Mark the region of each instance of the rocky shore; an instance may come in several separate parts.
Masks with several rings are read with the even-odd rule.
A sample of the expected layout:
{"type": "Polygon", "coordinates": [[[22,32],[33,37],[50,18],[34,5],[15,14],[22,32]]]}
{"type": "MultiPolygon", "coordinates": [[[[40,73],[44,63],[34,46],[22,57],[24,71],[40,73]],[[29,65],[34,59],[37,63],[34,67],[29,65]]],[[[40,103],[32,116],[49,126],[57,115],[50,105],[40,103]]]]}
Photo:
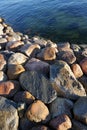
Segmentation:
{"type": "Polygon", "coordinates": [[[5,23],[5,21],[0,17],[0,130],[70,130],[87,130],[87,45],[83,45],[71,44],[69,42],[61,43],[55,43],[49,40],[46,40],[37,36],[31,38],[27,35],[25,35],[19,32],[15,32],[12,27],[5,23]]]}

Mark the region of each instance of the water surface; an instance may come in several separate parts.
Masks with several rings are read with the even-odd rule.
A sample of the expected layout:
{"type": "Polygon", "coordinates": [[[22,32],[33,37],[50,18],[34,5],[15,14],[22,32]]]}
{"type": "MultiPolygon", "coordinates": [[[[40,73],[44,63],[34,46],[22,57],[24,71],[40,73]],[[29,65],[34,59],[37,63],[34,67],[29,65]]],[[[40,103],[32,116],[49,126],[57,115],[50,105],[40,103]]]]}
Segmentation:
{"type": "Polygon", "coordinates": [[[9,24],[13,27],[15,31],[19,31],[25,33],[26,33],[29,35],[39,35],[46,38],[50,39],[54,41],[68,41],[74,43],[87,43],[87,0],[45,0],[0,0],[0,16],[4,17],[9,24]]]}

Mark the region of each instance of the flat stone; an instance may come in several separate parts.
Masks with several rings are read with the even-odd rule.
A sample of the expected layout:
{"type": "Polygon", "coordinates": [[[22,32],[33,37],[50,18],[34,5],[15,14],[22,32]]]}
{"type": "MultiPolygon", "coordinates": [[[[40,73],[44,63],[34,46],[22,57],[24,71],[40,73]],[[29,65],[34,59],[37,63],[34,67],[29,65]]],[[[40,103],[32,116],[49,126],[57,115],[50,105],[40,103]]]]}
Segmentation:
{"type": "Polygon", "coordinates": [[[41,50],[41,52],[37,54],[37,58],[41,59],[42,60],[49,61],[57,59],[56,58],[57,49],[53,47],[46,47],[46,48],[41,50]]]}
{"type": "Polygon", "coordinates": [[[55,118],[51,120],[49,125],[54,129],[57,130],[67,130],[71,128],[72,126],[72,124],[70,119],[67,115],[61,114],[63,115],[60,115],[55,118]]]}
{"type": "Polygon", "coordinates": [[[20,87],[18,82],[16,81],[4,81],[6,82],[1,82],[0,85],[0,96],[11,97],[12,97],[16,94],[15,93],[19,91],[20,87]]]}
{"type": "Polygon", "coordinates": [[[72,117],[71,111],[73,107],[73,102],[70,100],[65,98],[61,98],[59,97],[55,99],[49,106],[50,113],[52,118],[54,118],[62,114],[65,114],[69,116],[70,117],[72,117]]]}
{"type": "Polygon", "coordinates": [[[80,63],[80,65],[82,69],[82,71],[85,72],[83,73],[87,75],[87,58],[84,58],[80,63]]]}
{"type": "Polygon", "coordinates": [[[76,78],[80,78],[83,74],[81,67],[80,68],[79,64],[74,64],[76,63],[72,64],[71,68],[76,78]]]}
{"type": "Polygon", "coordinates": [[[49,80],[47,79],[42,75],[41,75],[34,71],[30,71],[30,72],[28,71],[23,72],[20,76],[20,80],[19,78],[20,82],[20,83],[23,89],[28,91],[36,98],[41,100],[45,103],[49,103],[48,104],[52,102],[57,96],[57,94],[53,87],[53,86],[49,80]]]}
{"type": "Polygon", "coordinates": [[[73,109],[74,117],[75,119],[80,121],[87,125],[87,97],[82,97],[78,99],[75,104],[73,109]]]}
{"type": "Polygon", "coordinates": [[[49,112],[49,111],[47,107],[42,101],[38,100],[36,101],[29,106],[26,113],[27,117],[30,121],[39,122],[48,120],[49,112]]]}
{"type": "Polygon", "coordinates": [[[15,53],[13,54],[12,54],[8,60],[8,64],[24,64],[27,60],[28,59],[27,56],[23,55],[25,54],[19,53],[15,53]]]}
{"type": "Polygon", "coordinates": [[[79,78],[79,80],[85,89],[85,90],[87,94],[87,76],[83,75],[83,76],[79,78]]]}
{"type": "Polygon", "coordinates": [[[49,75],[50,67],[50,65],[49,64],[45,62],[35,58],[31,58],[25,65],[25,69],[31,71],[38,71],[36,72],[41,73],[45,75],[49,75]]]}
{"type": "Polygon", "coordinates": [[[75,62],[76,60],[76,58],[73,52],[74,51],[61,51],[57,53],[57,58],[58,60],[62,60],[68,63],[69,64],[71,64],[75,62]]]}
{"type": "Polygon", "coordinates": [[[87,130],[87,125],[84,124],[76,120],[72,120],[73,126],[72,130],[87,130]]]}
{"type": "Polygon", "coordinates": [[[69,66],[66,62],[62,61],[58,60],[60,61],[56,61],[56,63],[52,65],[51,64],[50,71],[50,80],[54,83],[54,87],[56,90],[58,95],[64,97],[75,100],[82,96],[86,96],[86,94],[85,90],[82,85],[75,77],[69,66]]]}
{"type": "Polygon", "coordinates": [[[26,70],[24,68],[22,65],[16,64],[8,64],[8,66],[7,75],[10,80],[13,79],[18,79],[19,75],[26,70]]]}
{"type": "Polygon", "coordinates": [[[40,48],[41,47],[37,44],[30,44],[32,45],[28,44],[26,44],[20,48],[20,51],[30,57],[31,55],[32,57],[33,53],[35,53],[36,50],[37,52],[40,48]]]}
{"type": "Polygon", "coordinates": [[[14,101],[18,103],[19,102],[23,102],[29,105],[34,102],[35,98],[32,94],[27,91],[21,91],[17,93],[16,93],[14,97],[14,101]]]}
{"type": "Polygon", "coordinates": [[[0,70],[1,70],[5,71],[6,67],[6,62],[5,58],[3,54],[0,54],[0,70]]]}
{"type": "Polygon", "coordinates": [[[24,46],[24,42],[20,41],[15,41],[11,42],[8,42],[6,45],[6,50],[13,51],[17,51],[23,44],[24,46]]]}
{"type": "Polygon", "coordinates": [[[3,130],[18,130],[18,126],[19,120],[17,111],[16,106],[16,104],[12,101],[0,96],[0,129],[3,130]]]}
{"type": "Polygon", "coordinates": [[[6,74],[2,71],[0,71],[0,82],[8,81],[6,80],[8,79],[6,74]]]}

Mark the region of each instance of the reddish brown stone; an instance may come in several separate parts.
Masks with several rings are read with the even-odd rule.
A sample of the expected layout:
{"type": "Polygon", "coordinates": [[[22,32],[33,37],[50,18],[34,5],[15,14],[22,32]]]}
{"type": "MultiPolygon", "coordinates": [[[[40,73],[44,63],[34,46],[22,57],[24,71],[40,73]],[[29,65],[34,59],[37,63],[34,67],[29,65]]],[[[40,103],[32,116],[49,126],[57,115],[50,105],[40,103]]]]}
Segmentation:
{"type": "Polygon", "coordinates": [[[67,130],[71,128],[72,126],[72,124],[70,118],[66,115],[59,115],[59,116],[51,120],[49,125],[54,129],[57,130],[67,130]]]}
{"type": "Polygon", "coordinates": [[[80,65],[82,69],[82,70],[87,76],[87,58],[84,58],[80,63],[80,65]]]}
{"type": "Polygon", "coordinates": [[[83,74],[81,67],[77,64],[73,64],[71,67],[72,70],[76,78],[80,78],[83,74]]]}
{"type": "Polygon", "coordinates": [[[36,101],[30,105],[26,113],[28,119],[32,121],[37,122],[46,121],[49,114],[49,111],[47,107],[42,101],[38,100],[36,101]]]}
{"type": "Polygon", "coordinates": [[[17,81],[6,81],[8,82],[4,82],[0,83],[0,96],[10,97],[14,96],[15,93],[20,89],[19,84],[17,81]]]}

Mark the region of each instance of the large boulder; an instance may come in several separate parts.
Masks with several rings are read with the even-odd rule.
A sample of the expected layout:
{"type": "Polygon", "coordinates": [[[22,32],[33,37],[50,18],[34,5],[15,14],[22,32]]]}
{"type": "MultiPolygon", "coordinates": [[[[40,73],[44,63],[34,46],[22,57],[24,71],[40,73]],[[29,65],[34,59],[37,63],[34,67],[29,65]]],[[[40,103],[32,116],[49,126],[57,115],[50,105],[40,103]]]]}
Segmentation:
{"type": "Polygon", "coordinates": [[[83,87],[79,81],[78,83],[78,81],[75,77],[69,66],[66,62],[62,61],[61,62],[60,60],[55,63],[56,64],[51,65],[50,70],[50,80],[54,83],[54,87],[56,90],[58,95],[61,96],[72,99],[76,100],[77,99],[81,96],[86,96],[86,93],[83,87]]]}
{"type": "Polygon", "coordinates": [[[18,126],[19,120],[17,111],[16,106],[16,104],[12,101],[0,96],[0,129],[3,130],[18,130],[18,126]]]}
{"type": "Polygon", "coordinates": [[[39,74],[35,71],[27,71],[23,72],[20,76],[20,83],[23,89],[28,91],[34,96],[38,99],[42,100],[44,103],[51,103],[57,96],[56,90],[54,90],[53,86],[49,80],[44,77],[44,76],[39,74]]]}

